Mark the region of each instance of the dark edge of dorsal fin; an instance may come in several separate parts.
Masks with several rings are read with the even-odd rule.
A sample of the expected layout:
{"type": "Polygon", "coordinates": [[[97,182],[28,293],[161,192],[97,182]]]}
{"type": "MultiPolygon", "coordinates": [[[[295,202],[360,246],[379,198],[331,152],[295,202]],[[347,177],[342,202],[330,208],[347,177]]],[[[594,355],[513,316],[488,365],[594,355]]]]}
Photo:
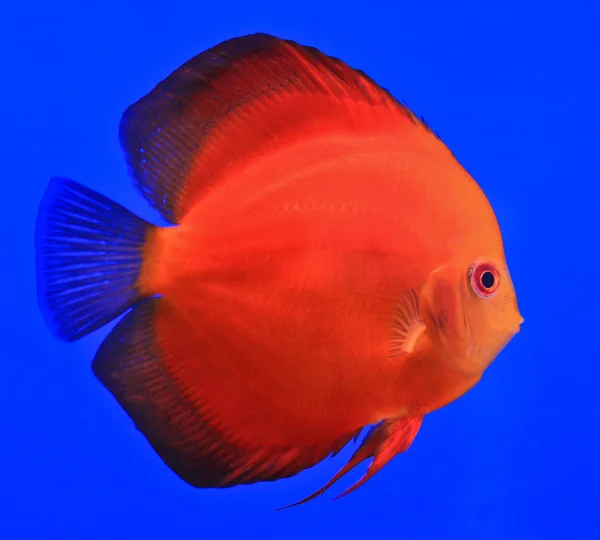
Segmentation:
{"type": "MultiPolygon", "coordinates": [[[[184,64],[161,82],[149,93],[127,109],[121,119],[119,135],[129,172],[137,188],[153,207],[170,223],[177,223],[182,211],[181,204],[192,188],[187,185],[194,160],[210,134],[239,108],[290,89],[301,92],[317,92],[397,107],[405,112],[413,122],[431,131],[429,127],[413,113],[407,105],[398,101],[363,72],[352,68],[339,59],[326,55],[314,47],[305,46],[262,33],[227,40],[199,54],[184,64]]],[[[208,170],[194,177],[194,184],[209,184],[215,171],[208,170]]]]}

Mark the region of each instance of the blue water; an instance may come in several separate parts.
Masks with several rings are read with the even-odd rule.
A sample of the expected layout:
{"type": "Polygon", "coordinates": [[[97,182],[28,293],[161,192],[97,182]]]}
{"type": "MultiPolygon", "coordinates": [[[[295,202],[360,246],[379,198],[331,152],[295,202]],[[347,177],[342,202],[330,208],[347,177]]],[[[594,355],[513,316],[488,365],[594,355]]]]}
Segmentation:
{"type": "Polygon", "coordinates": [[[0,540],[65,539],[289,538],[579,539],[600,539],[600,421],[598,335],[599,130],[600,14],[590,1],[490,3],[482,2],[367,2],[360,5],[319,2],[281,2],[270,5],[196,1],[35,1],[2,5],[0,12],[0,180],[3,193],[1,267],[3,310],[1,332],[0,408],[0,540]],[[36,306],[33,232],[38,205],[50,175],[69,176],[113,198],[149,220],[158,219],[129,181],[116,134],[121,112],[184,61],[226,38],[261,30],[312,45],[363,70],[426,118],[485,190],[498,215],[525,322],[522,331],[501,354],[476,388],[453,404],[429,416],[410,450],[352,495],[333,503],[330,498],[363,474],[364,467],[318,501],[284,512],[272,512],[275,507],[297,500],[323,484],[350,457],[353,447],[292,479],[225,490],[194,490],[166,468],[109,394],[94,377],[89,366],[96,349],[113,324],[72,345],[58,341],[47,329],[36,306]]]}

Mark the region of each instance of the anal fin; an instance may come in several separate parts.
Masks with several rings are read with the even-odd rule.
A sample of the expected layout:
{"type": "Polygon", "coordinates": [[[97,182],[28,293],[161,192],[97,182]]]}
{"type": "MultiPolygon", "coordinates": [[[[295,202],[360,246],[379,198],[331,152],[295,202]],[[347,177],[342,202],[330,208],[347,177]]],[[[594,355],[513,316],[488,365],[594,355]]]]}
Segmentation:
{"type": "Polygon", "coordinates": [[[350,493],[361,486],[378,472],[397,455],[407,450],[412,443],[422,424],[423,416],[403,416],[385,420],[372,428],[368,433],[360,446],[349,461],[325,486],[298,502],[279,509],[280,510],[303,504],[323,494],[336,482],[358,465],[369,458],[374,458],[365,475],[356,483],[334,499],[338,499],[350,493]]]}
{"type": "Polygon", "coordinates": [[[93,372],[121,405],[160,457],[181,479],[195,487],[226,487],[290,477],[314,465],[333,453],[339,452],[358,433],[337,434],[328,440],[310,444],[278,444],[256,437],[255,421],[268,422],[269,418],[248,416],[253,407],[252,396],[230,391],[226,378],[220,380],[210,370],[209,351],[198,342],[166,299],[153,297],[141,301],[119,322],[100,347],[93,363],[93,372]],[[218,389],[211,394],[210,388],[218,389]]]}

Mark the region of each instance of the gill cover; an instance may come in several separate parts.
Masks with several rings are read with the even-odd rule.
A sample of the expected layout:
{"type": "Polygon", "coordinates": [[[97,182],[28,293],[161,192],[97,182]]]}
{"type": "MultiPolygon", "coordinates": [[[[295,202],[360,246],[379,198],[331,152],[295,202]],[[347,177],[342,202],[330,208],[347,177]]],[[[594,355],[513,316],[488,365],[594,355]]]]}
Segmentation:
{"type": "Polygon", "coordinates": [[[434,270],[429,276],[421,291],[423,317],[432,340],[438,346],[453,368],[468,374],[475,372],[477,367],[471,365],[472,332],[468,322],[464,299],[464,273],[453,267],[445,266],[434,270]]]}

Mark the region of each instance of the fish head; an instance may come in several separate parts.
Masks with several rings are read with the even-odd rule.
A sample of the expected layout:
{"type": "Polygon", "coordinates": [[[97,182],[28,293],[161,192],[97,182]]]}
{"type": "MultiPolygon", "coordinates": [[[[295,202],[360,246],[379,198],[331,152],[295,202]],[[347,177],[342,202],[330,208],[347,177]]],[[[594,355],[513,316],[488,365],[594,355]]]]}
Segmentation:
{"type": "Polygon", "coordinates": [[[481,257],[462,265],[449,265],[435,269],[429,276],[421,292],[423,303],[423,317],[429,334],[445,359],[450,363],[452,368],[468,375],[482,374],[518,332],[524,319],[519,311],[515,289],[505,261],[495,261],[491,258],[481,257]]]}

